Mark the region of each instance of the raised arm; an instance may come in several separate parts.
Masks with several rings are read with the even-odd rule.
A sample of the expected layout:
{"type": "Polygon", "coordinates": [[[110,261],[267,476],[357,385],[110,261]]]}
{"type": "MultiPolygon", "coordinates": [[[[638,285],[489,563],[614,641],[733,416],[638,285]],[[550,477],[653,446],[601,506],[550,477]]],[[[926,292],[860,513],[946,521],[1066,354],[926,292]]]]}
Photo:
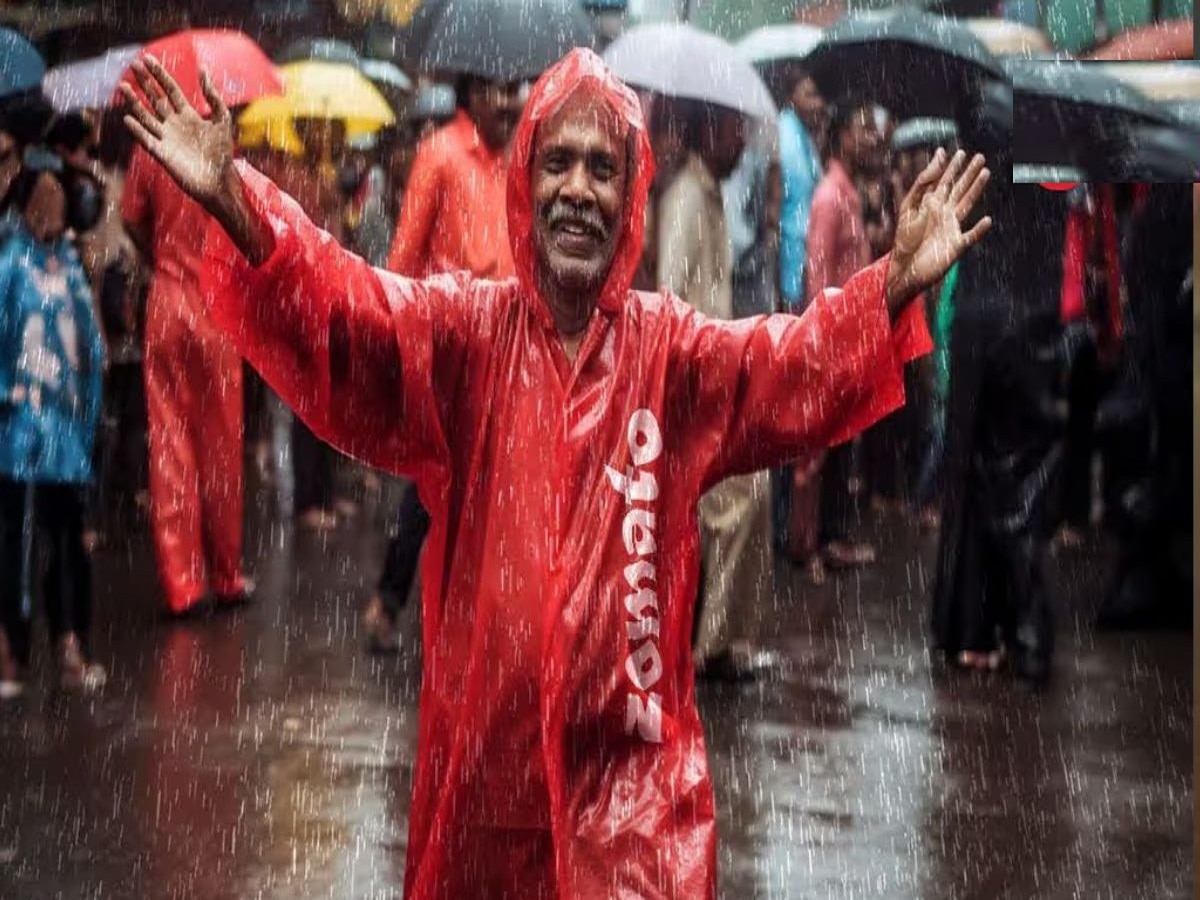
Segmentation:
{"type": "Polygon", "coordinates": [[[443,412],[449,407],[470,305],[461,301],[468,285],[449,277],[420,283],[375,270],[315,226],[289,197],[245,163],[233,163],[228,114],[206,75],[201,79],[214,116],[202,119],[158,64],[148,58],[145,70],[134,69],[154,112],[126,88],[134,113],[126,119],[138,140],[187,193],[203,205],[216,219],[205,239],[202,293],[211,319],[320,438],[369,463],[418,478],[447,458],[443,412]]]}
{"type": "Polygon", "coordinates": [[[921,306],[909,301],[934,282],[986,232],[990,219],[963,235],[959,226],[976,203],[988,176],[980,156],[963,172],[961,158],[950,166],[940,154],[905,200],[896,250],[852,277],[841,289],[826,289],[814,298],[803,316],[777,315],[733,322],[717,322],[678,305],[680,321],[673,344],[676,363],[669,406],[680,434],[687,434],[689,451],[702,461],[704,488],[732,474],[766,468],[849,439],[904,403],[902,364],[933,349],[921,306]]]}
{"type": "Polygon", "coordinates": [[[205,119],[191,106],[174,80],[152,56],[133,64],[132,69],[146,98],[144,103],[127,83],[120,86],[131,111],[124,119],[143,148],[164,167],[182,189],[216,219],[230,236],[240,253],[253,265],[258,266],[271,255],[274,243],[270,231],[262,221],[252,213],[246,201],[239,173],[233,163],[233,119],[206,72],[201,73],[202,91],[212,110],[211,119],[205,119]]]}

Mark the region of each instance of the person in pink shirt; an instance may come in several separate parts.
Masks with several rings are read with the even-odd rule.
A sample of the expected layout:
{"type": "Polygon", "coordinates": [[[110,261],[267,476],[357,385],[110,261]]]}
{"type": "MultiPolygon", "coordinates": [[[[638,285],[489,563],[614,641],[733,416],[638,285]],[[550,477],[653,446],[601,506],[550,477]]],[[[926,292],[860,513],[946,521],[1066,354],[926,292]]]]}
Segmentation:
{"type": "MultiPolygon", "coordinates": [[[[807,298],[817,297],[823,288],[843,286],[855,273],[872,263],[872,253],[855,176],[877,154],[880,141],[872,104],[849,99],[831,109],[831,157],[825,173],[814,194],[807,241],[805,288],[807,298]]],[[[870,545],[851,542],[849,534],[854,502],[849,489],[853,445],[846,443],[830,448],[821,467],[809,476],[821,478],[815,534],[821,553],[813,558],[818,577],[822,563],[839,569],[873,563],[876,555],[870,545]]],[[[811,471],[811,466],[797,466],[797,472],[811,471]]]]}

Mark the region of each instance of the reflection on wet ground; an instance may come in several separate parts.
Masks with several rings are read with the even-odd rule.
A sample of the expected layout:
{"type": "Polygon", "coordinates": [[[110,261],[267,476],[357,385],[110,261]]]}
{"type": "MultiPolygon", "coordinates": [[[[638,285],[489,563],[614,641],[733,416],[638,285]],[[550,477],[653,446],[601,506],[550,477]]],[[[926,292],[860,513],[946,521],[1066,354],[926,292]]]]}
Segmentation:
{"type": "MultiPolygon", "coordinates": [[[[947,672],[928,652],[925,627],[935,541],[885,518],[866,527],[883,549],[881,565],[813,589],[787,564],[779,565],[780,595],[764,634],[791,662],[781,679],[750,686],[704,684],[699,688],[720,815],[721,896],[730,899],[835,898],[1109,898],[1131,900],[1192,896],[1192,639],[1190,634],[1096,635],[1089,621],[1104,585],[1106,555],[1100,546],[1055,562],[1055,580],[1064,599],[1056,678],[1044,695],[1033,695],[1002,677],[947,672]]],[[[42,667],[28,696],[0,712],[0,898],[239,898],[400,898],[420,680],[416,605],[404,611],[405,655],[377,660],[364,653],[358,615],[378,569],[394,485],[347,525],[329,535],[294,533],[268,490],[252,495],[248,551],[260,591],[255,607],[207,621],[169,625],[158,620],[151,555],[144,532],[105,549],[98,566],[97,651],[113,672],[108,691],[95,702],[60,696],[42,667]]]]}

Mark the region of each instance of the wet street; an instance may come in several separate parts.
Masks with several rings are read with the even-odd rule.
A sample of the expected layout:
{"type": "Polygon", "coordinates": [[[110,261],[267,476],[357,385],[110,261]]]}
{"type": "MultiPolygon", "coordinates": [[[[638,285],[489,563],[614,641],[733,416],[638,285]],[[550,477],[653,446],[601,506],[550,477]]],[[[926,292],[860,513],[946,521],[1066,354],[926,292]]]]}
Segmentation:
{"type": "MultiPolygon", "coordinates": [[[[750,686],[702,684],[699,690],[719,808],[721,895],[732,900],[872,898],[938,900],[1005,898],[1161,900],[1192,895],[1192,640],[1190,634],[1098,635],[1090,626],[1111,557],[1100,545],[1056,560],[1053,579],[1062,601],[1055,678],[1045,695],[1035,696],[1004,677],[948,673],[927,651],[926,626],[936,539],[912,532],[894,516],[864,522],[881,549],[880,565],[815,588],[781,562],[778,606],[763,635],[791,661],[781,678],[750,686]]],[[[254,607],[204,621],[170,625],[159,620],[152,560],[145,530],[109,542],[97,567],[96,654],[110,669],[110,686],[97,701],[65,697],[54,690],[40,628],[32,686],[24,699],[0,709],[0,899],[400,898],[416,735],[419,658],[417,605],[404,613],[405,652],[398,658],[372,658],[364,651],[359,616],[378,569],[395,486],[389,485],[331,535],[295,533],[271,490],[252,490],[247,550],[260,593],[254,607]]]]}

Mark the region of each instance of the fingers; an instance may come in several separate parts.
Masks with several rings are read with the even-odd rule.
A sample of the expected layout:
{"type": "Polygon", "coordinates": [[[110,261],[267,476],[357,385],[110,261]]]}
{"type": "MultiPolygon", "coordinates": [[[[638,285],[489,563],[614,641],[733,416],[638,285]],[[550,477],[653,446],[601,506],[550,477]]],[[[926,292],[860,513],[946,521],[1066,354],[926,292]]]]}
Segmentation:
{"type": "Polygon", "coordinates": [[[144,57],[144,65],[154,77],[157,85],[167,97],[175,111],[182,112],[190,107],[178,84],[153,56],[149,55],[144,57]]]}
{"type": "Polygon", "coordinates": [[[919,203],[920,199],[938,179],[944,170],[946,155],[944,149],[939,147],[933,158],[917,178],[906,199],[913,198],[919,203]]]}
{"type": "Polygon", "coordinates": [[[131,69],[142,91],[158,118],[162,120],[168,116],[172,110],[170,105],[157,81],[151,77],[145,66],[140,60],[132,64],[131,69]]]}
{"type": "Polygon", "coordinates": [[[974,180],[982,169],[985,161],[983,155],[977,153],[971,160],[963,174],[953,184],[949,197],[951,202],[957,204],[969,186],[973,184],[974,180]]]}
{"type": "Polygon", "coordinates": [[[152,133],[136,118],[132,115],[126,115],[123,120],[127,126],[141,145],[149,152],[157,157],[157,153],[156,149],[159,136],[152,133]]]}
{"type": "Polygon", "coordinates": [[[986,187],[990,180],[990,170],[984,168],[977,172],[969,187],[959,200],[955,208],[956,217],[961,222],[968,217],[981,198],[986,187]]]}
{"type": "Polygon", "coordinates": [[[207,69],[202,69],[200,73],[200,79],[202,92],[210,107],[214,121],[225,121],[229,116],[229,112],[214,84],[207,69]]]}
{"type": "Polygon", "coordinates": [[[944,198],[948,197],[951,189],[959,175],[966,155],[964,151],[960,150],[953,157],[951,161],[942,174],[936,190],[939,195],[944,198]]]}
{"type": "Polygon", "coordinates": [[[992,218],[988,216],[982,219],[969,231],[961,237],[959,255],[979,242],[992,226],[992,218]]]}
{"type": "MultiPolygon", "coordinates": [[[[151,135],[156,139],[162,136],[162,124],[150,111],[142,100],[136,95],[131,87],[127,83],[121,85],[120,89],[129,107],[129,114],[126,119],[133,119],[141,130],[151,135]]],[[[135,129],[135,134],[139,133],[135,129]]]]}

